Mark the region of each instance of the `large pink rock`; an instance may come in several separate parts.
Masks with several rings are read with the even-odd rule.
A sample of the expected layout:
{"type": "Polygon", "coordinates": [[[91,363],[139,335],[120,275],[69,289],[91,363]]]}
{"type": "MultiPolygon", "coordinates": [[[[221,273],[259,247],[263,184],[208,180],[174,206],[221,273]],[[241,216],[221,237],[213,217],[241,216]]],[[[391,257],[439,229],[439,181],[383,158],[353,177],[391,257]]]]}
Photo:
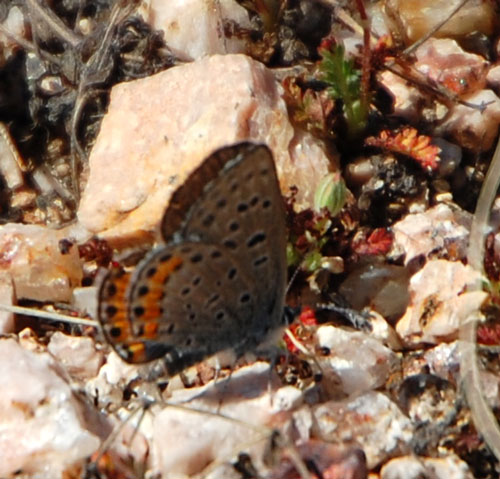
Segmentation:
{"type": "Polygon", "coordinates": [[[242,55],[214,55],[183,66],[176,67],[147,78],[118,85],[113,88],[108,112],[103,121],[100,132],[90,156],[89,178],[79,208],[78,217],[85,227],[114,243],[135,241],[155,230],[171,195],[186,178],[211,152],[223,146],[245,140],[265,143],[273,150],[283,193],[287,193],[293,184],[299,187],[298,204],[304,206],[311,204],[316,184],[332,168],[319,143],[308,134],[295,133],[289,121],[281,87],[275,80],[272,72],[260,63],[242,55]]]}
{"type": "Polygon", "coordinates": [[[62,479],[66,470],[78,463],[82,465],[84,460],[99,447],[101,440],[92,431],[99,422],[99,416],[73,395],[70,385],[63,379],[64,375],[51,355],[47,353],[39,353],[26,350],[13,339],[0,339],[0,372],[2,379],[2,393],[0,397],[0,478],[15,477],[21,471],[21,477],[62,479]]]}

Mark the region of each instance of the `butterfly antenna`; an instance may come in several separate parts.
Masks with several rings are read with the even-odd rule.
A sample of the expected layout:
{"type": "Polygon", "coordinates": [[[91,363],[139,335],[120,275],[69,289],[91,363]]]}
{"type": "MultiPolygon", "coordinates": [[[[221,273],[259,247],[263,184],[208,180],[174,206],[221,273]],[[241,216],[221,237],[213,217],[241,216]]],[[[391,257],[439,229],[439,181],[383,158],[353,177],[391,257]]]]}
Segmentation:
{"type": "Polygon", "coordinates": [[[115,441],[119,435],[124,429],[125,427],[136,414],[141,410],[141,415],[139,419],[129,442],[131,446],[141,422],[144,417],[147,410],[149,406],[148,404],[139,404],[129,415],[126,419],[122,421],[114,431],[110,433],[106,439],[101,445],[94,456],[95,456],[92,460],[92,464],[96,466],[115,441]]]}

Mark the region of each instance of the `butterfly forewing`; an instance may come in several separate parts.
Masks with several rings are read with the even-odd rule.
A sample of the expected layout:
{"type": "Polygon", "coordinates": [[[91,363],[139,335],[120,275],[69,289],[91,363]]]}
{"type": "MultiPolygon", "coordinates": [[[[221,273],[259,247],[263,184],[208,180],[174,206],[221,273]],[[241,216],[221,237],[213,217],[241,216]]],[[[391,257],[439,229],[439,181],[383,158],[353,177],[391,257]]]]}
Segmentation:
{"type": "MultiPolygon", "coordinates": [[[[280,321],[283,309],[286,266],[285,250],[286,246],[286,235],[283,200],[281,196],[275,167],[271,152],[267,146],[244,143],[217,151],[206,160],[206,164],[223,165],[213,180],[205,185],[204,193],[189,209],[182,231],[183,238],[217,243],[223,246],[246,271],[253,281],[253,286],[259,299],[259,311],[254,319],[256,328],[260,322],[273,326],[280,321]]],[[[184,186],[189,189],[190,184],[189,179],[184,186]]]]}

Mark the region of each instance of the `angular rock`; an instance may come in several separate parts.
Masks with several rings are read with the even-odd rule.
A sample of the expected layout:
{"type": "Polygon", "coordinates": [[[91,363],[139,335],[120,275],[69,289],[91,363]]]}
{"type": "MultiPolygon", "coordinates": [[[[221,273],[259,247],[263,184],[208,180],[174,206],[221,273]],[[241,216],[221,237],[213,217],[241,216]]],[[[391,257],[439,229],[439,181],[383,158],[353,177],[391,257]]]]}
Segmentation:
{"type": "Polygon", "coordinates": [[[380,479],[420,479],[426,477],[431,477],[435,479],[474,479],[466,463],[453,454],[442,458],[435,458],[411,456],[405,456],[392,459],[382,467],[380,474],[380,479]]]}
{"type": "Polygon", "coordinates": [[[68,373],[72,376],[82,380],[94,377],[96,376],[103,361],[103,353],[95,350],[95,343],[90,337],[75,337],[64,334],[60,332],[55,332],[51,337],[48,347],[48,351],[59,360],[68,373]]]}
{"type": "Polygon", "coordinates": [[[169,48],[176,57],[185,61],[191,61],[207,55],[235,53],[245,53],[245,41],[234,36],[226,37],[224,33],[224,22],[233,22],[241,28],[251,28],[247,10],[233,0],[219,0],[215,2],[208,2],[204,0],[171,0],[167,2],[160,0],[150,0],[141,10],[144,19],[156,30],[163,30],[164,38],[169,48]]]}
{"type": "Polygon", "coordinates": [[[0,343],[0,370],[3,391],[0,397],[0,477],[12,477],[20,471],[26,477],[36,477],[42,479],[62,479],[66,469],[79,463],[92,454],[99,446],[101,441],[93,431],[98,422],[98,416],[76,399],[51,356],[45,353],[37,353],[25,350],[14,339],[2,339],[0,343]]]}
{"type": "Polygon", "coordinates": [[[366,456],[368,469],[372,469],[392,456],[409,451],[410,445],[413,435],[413,427],[410,421],[388,397],[381,393],[372,391],[352,399],[341,401],[330,401],[313,408],[316,421],[316,436],[333,443],[340,443],[347,442],[355,444],[363,450],[366,456]]]}
{"type": "MultiPolygon", "coordinates": [[[[14,287],[11,276],[7,273],[2,273],[0,276],[0,304],[7,306],[11,306],[14,304],[15,296],[14,287]]],[[[14,329],[14,317],[13,313],[6,311],[0,309],[0,334],[5,334],[12,333],[14,329]]]]}
{"type": "Polygon", "coordinates": [[[411,44],[425,35],[436,25],[445,20],[449,19],[433,36],[438,37],[460,37],[474,31],[478,31],[488,35],[492,33],[495,23],[494,3],[486,1],[475,0],[465,3],[456,14],[450,18],[450,14],[459,4],[461,0],[388,0],[385,5],[389,18],[397,19],[397,26],[402,27],[408,43],[411,44]]]}
{"type": "Polygon", "coordinates": [[[327,347],[330,351],[329,355],[318,358],[324,370],[324,374],[328,374],[327,369],[332,368],[342,383],[341,388],[347,395],[358,394],[375,389],[383,385],[396,361],[396,355],[379,341],[362,332],[352,332],[332,326],[321,326],[317,332],[318,343],[320,347],[327,347]],[[363,355],[358,353],[363,350],[363,355]]]}
{"type": "Polygon", "coordinates": [[[271,382],[272,392],[269,396],[269,382],[271,378],[268,363],[257,363],[234,372],[229,379],[209,383],[206,387],[175,391],[169,402],[180,405],[182,409],[167,406],[159,413],[155,415],[153,443],[153,471],[167,478],[175,478],[202,473],[206,467],[213,463],[231,461],[240,452],[249,453],[257,468],[263,467],[262,458],[270,437],[271,428],[282,429],[291,417],[290,407],[294,407],[301,402],[301,394],[297,389],[289,387],[277,389],[275,380],[271,382]],[[201,411],[207,411],[209,415],[204,415],[201,411]],[[217,417],[218,413],[226,417],[217,417]],[[279,398],[276,402],[273,397],[279,398]]]}
{"type": "Polygon", "coordinates": [[[411,300],[406,312],[396,325],[396,330],[407,346],[415,346],[424,343],[435,344],[444,340],[450,341],[456,339],[459,326],[471,314],[477,311],[488,295],[482,291],[466,292],[468,286],[474,285],[480,278],[480,274],[471,268],[460,263],[443,260],[431,260],[417,273],[411,279],[409,288],[411,300]]]}
{"type": "Polygon", "coordinates": [[[141,240],[156,229],[172,193],[205,158],[217,148],[243,140],[266,143],[273,151],[283,192],[287,193],[292,184],[299,188],[298,205],[311,205],[315,185],[331,167],[330,162],[323,153],[305,133],[296,141],[293,129],[288,120],[286,105],[281,97],[282,89],[275,81],[272,73],[260,63],[242,55],[214,55],[183,66],[175,67],[147,78],[118,85],[113,88],[109,107],[89,160],[90,172],[78,213],[79,220],[91,231],[99,234],[114,244],[141,240]],[[315,174],[307,176],[307,181],[301,179],[304,171],[315,174]]]}
{"type": "Polygon", "coordinates": [[[42,226],[15,224],[7,224],[0,227],[0,271],[10,275],[14,285],[16,297],[41,301],[70,301],[73,287],[80,285],[83,275],[77,247],[72,246],[66,254],[61,253],[58,240],[63,239],[62,233],[42,226]]]}
{"type": "Polygon", "coordinates": [[[455,260],[465,258],[467,252],[470,221],[465,212],[457,210],[453,211],[447,204],[439,204],[423,213],[410,214],[393,225],[394,239],[394,248],[405,254],[405,265],[421,255],[426,258],[432,253],[444,253],[448,250],[455,260]]]}

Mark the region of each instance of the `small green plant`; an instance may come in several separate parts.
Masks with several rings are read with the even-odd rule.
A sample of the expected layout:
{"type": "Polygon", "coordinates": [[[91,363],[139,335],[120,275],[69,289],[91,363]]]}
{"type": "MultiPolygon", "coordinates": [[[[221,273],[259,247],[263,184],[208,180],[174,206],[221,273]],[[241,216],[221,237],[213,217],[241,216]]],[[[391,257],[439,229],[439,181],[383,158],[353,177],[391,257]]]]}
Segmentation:
{"type": "Polygon", "coordinates": [[[346,198],[346,186],[339,172],[327,174],[319,183],[314,195],[314,210],[319,213],[324,208],[326,208],[332,217],[336,216],[344,206],[346,198]]]}
{"type": "Polygon", "coordinates": [[[363,131],[366,125],[369,107],[369,102],[363,99],[364,95],[361,95],[361,74],[360,70],[356,68],[353,60],[345,58],[345,51],[343,46],[339,45],[328,46],[324,45],[319,51],[322,58],[319,65],[322,79],[328,84],[327,91],[332,98],[343,101],[343,110],[347,124],[350,136],[356,136],[363,131]]]}
{"type": "Polygon", "coordinates": [[[346,203],[346,186],[339,172],[327,174],[320,182],[315,192],[313,208],[303,211],[295,216],[294,227],[290,233],[290,240],[287,245],[287,261],[289,266],[299,266],[304,271],[313,273],[322,268],[326,259],[322,251],[324,247],[332,238],[332,227],[335,218],[340,212],[346,203]]]}

